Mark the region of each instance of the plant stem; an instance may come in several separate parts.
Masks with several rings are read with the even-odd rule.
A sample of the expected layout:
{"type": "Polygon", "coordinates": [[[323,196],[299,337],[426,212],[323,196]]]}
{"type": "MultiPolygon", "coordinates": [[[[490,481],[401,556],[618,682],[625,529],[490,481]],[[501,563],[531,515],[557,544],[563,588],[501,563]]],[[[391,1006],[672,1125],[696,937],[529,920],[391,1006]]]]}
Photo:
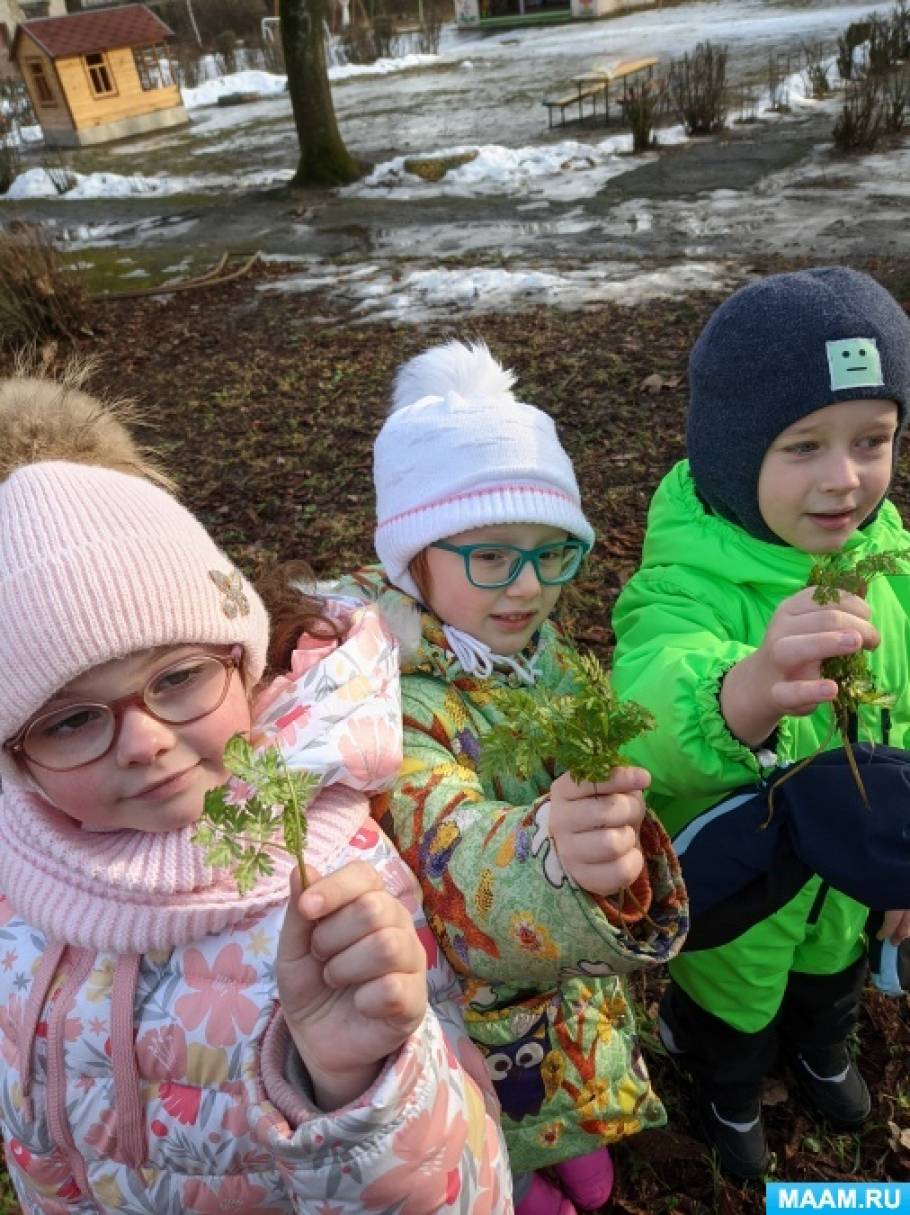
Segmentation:
{"type": "MultiPolygon", "coordinates": [[[[825,737],[816,750],[788,769],[770,785],[767,798],[768,812],[767,818],[761,825],[761,830],[765,830],[770,825],[774,811],[774,796],[779,786],[784,783],[803,769],[821,753],[825,750],[838,726],[837,714],[835,709],[831,725],[825,737]]],[[[850,751],[849,741],[846,748],[850,751]]]]}
{"type": "MultiPolygon", "coordinates": [[[[290,806],[285,807],[284,814],[290,813],[294,823],[295,857],[301,882],[301,889],[305,890],[308,886],[303,848],[301,844],[304,829],[301,820],[301,812],[294,782],[289,780],[290,806]]],[[[287,765],[282,758],[282,765],[287,773],[287,765]]]]}
{"type": "Polygon", "coordinates": [[[856,760],[852,744],[849,738],[849,721],[846,712],[842,710],[838,712],[835,708],[835,714],[839,730],[843,740],[848,762],[853,778],[862,800],[867,810],[872,810],[865,788],[856,760]]]}

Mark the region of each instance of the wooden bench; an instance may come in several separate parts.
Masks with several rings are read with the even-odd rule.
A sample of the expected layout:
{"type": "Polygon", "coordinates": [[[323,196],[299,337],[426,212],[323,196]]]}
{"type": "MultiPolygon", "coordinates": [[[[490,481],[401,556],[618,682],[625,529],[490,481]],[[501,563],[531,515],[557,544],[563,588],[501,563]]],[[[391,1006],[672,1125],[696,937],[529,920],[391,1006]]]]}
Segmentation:
{"type": "Polygon", "coordinates": [[[592,102],[592,115],[596,115],[598,97],[605,94],[607,87],[606,81],[594,81],[584,85],[579,84],[575,91],[565,94],[558,98],[544,100],[542,104],[547,107],[549,129],[553,128],[553,110],[559,107],[561,114],[561,125],[565,125],[565,111],[569,106],[577,104],[579,111],[579,122],[584,118],[583,103],[590,98],[592,102]]]}
{"type": "Polygon", "coordinates": [[[592,115],[596,117],[598,98],[604,97],[604,122],[609,120],[610,85],[615,82],[627,82],[630,77],[647,71],[649,81],[653,76],[653,70],[658,61],[656,57],[638,57],[640,58],[609,62],[595,63],[588,72],[573,78],[576,89],[575,93],[568,92],[560,97],[543,101],[547,108],[549,127],[553,127],[553,110],[559,108],[561,115],[561,125],[565,125],[565,112],[571,105],[578,104],[578,121],[584,118],[583,102],[590,98],[592,102],[592,115]]]}

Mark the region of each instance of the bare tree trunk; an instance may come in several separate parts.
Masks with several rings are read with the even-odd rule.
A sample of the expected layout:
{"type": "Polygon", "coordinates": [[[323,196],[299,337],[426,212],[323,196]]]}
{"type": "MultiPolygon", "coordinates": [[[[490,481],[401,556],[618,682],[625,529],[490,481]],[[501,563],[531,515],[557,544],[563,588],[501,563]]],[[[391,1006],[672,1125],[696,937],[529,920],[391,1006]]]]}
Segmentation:
{"type": "Polygon", "coordinates": [[[337,185],[353,181],[362,176],[362,170],[347,150],[338,131],[327,73],[324,42],[325,0],[279,0],[280,25],[290,94],[300,150],[299,166],[291,185],[337,185]]]}

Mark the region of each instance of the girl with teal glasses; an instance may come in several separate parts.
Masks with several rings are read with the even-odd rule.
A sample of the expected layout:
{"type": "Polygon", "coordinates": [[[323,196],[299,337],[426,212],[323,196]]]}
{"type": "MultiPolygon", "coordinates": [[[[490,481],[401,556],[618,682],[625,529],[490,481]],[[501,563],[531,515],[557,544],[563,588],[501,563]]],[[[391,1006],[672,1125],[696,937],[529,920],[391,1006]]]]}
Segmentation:
{"type": "Polygon", "coordinates": [[[624,976],[638,967],[659,965],[678,951],[684,934],[686,906],[676,860],[664,831],[643,805],[646,771],[622,767],[601,785],[578,784],[543,762],[530,779],[481,777],[477,767],[485,736],[499,718],[490,700],[494,690],[534,685],[558,695],[570,683],[565,661],[572,651],[550,619],[563,587],[577,575],[595,537],[582,509],[574,471],[549,416],[512,395],[513,377],[481,346],[453,342],[416,357],[399,372],[391,412],[376,441],[374,469],[378,514],[375,542],[382,565],[361,571],[342,583],[345,592],[378,602],[401,642],[405,761],[393,790],[379,799],[378,814],[422,884],[430,926],[464,985],[466,1028],[484,1055],[501,1105],[520,1215],[561,1215],[601,1206],[611,1194],[613,1173],[607,1144],[666,1120],[638,1047],[624,976]],[[617,894],[631,885],[636,911],[623,913],[617,894]]]}

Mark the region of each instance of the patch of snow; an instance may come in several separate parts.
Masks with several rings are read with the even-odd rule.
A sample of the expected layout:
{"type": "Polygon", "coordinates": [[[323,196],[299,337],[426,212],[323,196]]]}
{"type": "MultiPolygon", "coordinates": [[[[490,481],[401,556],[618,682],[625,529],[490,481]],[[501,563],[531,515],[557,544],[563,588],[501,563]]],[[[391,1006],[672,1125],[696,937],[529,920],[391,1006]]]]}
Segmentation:
{"type": "MultiPolygon", "coordinates": [[[[624,132],[609,137],[596,144],[567,141],[555,144],[510,148],[499,145],[459,146],[421,154],[420,159],[446,158],[476,151],[475,159],[449,170],[438,182],[428,182],[404,169],[408,157],[400,156],[379,164],[367,178],[341,190],[342,194],[387,197],[405,200],[437,196],[467,197],[478,196],[528,196],[545,194],[547,198],[568,201],[593,195],[610,179],[653,159],[652,154],[631,157],[632,133],[624,132]]],[[[660,146],[687,141],[683,127],[659,129],[657,133],[660,146]]]]}
{"type": "Polygon", "coordinates": [[[97,172],[89,174],[68,173],[73,185],[63,193],[59,193],[49,172],[43,168],[36,168],[17,175],[6,194],[0,196],[11,201],[29,198],[59,198],[63,200],[76,200],[100,198],[123,198],[137,196],[151,196],[160,197],[185,193],[210,192],[226,189],[256,189],[283,183],[293,177],[293,169],[264,170],[249,174],[198,176],[173,176],[161,175],[150,177],[141,174],[123,175],[106,172],[97,172]]]}
{"type": "MultiPolygon", "coordinates": [[[[215,75],[194,88],[181,88],[185,108],[192,109],[217,105],[220,97],[236,93],[252,93],[264,98],[287,93],[287,76],[270,73],[259,70],[242,70],[228,75],[215,75]]],[[[331,82],[338,82],[358,77],[381,76],[440,64],[440,56],[427,54],[408,54],[395,58],[381,58],[370,64],[345,64],[328,67],[328,77],[331,82]]]]}
{"type": "Polygon", "coordinates": [[[199,86],[181,89],[184,105],[188,109],[217,105],[219,97],[237,93],[255,93],[265,97],[287,92],[287,77],[256,70],[244,70],[207,80],[199,86]]]}
{"type": "Polygon", "coordinates": [[[406,71],[418,68],[438,65],[441,61],[439,55],[411,53],[397,58],[388,58],[378,59],[370,64],[347,64],[335,66],[328,69],[329,81],[334,82],[362,76],[385,75],[392,73],[406,71]]]}
{"type": "Polygon", "coordinates": [[[305,293],[325,289],[347,302],[361,320],[393,320],[418,323],[444,315],[483,313],[545,304],[569,309],[597,306],[608,300],[622,305],[635,305],[652,298],[676,296],[685,292],[726,288],[743,269],[715,261],[680,263],[656,270],[627,262],[594,263],[575,270],[505,269],[492,267],[415,269],[404,275],[374,265],[350,271],[323,265],[308,273],[260,285],[259,290],[305,293]]]}

